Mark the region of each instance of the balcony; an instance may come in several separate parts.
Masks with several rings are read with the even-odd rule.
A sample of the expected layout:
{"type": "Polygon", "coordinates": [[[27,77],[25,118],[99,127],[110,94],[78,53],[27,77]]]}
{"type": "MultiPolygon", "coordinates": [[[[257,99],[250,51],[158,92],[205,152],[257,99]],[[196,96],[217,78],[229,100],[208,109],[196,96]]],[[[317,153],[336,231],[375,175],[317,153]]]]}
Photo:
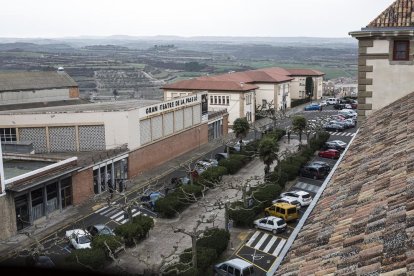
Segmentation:
{"type": "Polygon", "coordinates": [[[212,120],[212,119],[225,115],[223,114],[227,114],[227,109],[225,108],[216,108],[218,109],[209,110],[208,113],[208,120],[212,120]]]}

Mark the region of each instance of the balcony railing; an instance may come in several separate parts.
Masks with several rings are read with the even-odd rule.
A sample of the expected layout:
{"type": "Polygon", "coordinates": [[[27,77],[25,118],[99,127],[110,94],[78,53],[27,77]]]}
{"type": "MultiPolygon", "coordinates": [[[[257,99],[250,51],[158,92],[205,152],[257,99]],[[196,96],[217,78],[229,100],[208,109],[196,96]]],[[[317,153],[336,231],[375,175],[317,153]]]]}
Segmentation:
{"type": "Polygon", "coordinates": [[[209,120],[222,116],[227,113],[227,109],[225,108],[216,108],[218,109],[209,110],[208,113],[208,120],[209,120]]]}

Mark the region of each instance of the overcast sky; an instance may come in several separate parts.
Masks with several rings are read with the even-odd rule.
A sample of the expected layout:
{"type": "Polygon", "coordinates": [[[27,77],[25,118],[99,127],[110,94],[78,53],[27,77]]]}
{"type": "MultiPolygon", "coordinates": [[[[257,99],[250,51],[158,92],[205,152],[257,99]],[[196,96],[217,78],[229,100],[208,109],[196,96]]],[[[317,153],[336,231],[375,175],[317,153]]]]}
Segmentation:
{"type": "Polygon", "coordinates": [[[391,4],[395,0],[70,0],[66,1],[50,0],[0,0],[0,37],[56,37],[90,35],[130,35],[139,36],[168,35],[191,36],[260,36],[283,37],[305,36],[310,37],[348,37],[348,32],[358,30],[365,26],[391,4]]]}

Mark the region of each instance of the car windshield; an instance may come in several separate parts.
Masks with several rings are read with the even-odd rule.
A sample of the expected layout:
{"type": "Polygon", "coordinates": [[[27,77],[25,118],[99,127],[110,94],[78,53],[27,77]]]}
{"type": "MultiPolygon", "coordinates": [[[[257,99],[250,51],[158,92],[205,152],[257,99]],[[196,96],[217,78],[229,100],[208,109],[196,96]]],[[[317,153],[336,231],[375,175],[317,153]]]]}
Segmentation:
{"type": "Polygon", "coordinates": [[[103,228],[100,232],[101,234],[106,235],[110,235],[111,233],[111,231],[107,228],[103,228]]]}
{"type": "Polygon", "coordinates": [[[299,201],[295,201],[297,200],[293,201],[290,203],[294,205],[299,205],[300,204],[299,201]]]}
{"type": "Polygon", "coordinates": [[[90,241],[89,237],[85,236],[79,236],[78,238],[78,242],[79,244],[83,244],[90,243],[90,241]]]}
{"type": "Polygon", "coordinates": [[[283,226],[285,224],[284,220],[279,220],[277,223],[278,226],[283,226]]]}
{"type": "Polygon", "coordinates": [[[307,199],[311,198],[312,197],[308,194],[304,194],[306,195],[302,195],[302,198],[307,199]]]}

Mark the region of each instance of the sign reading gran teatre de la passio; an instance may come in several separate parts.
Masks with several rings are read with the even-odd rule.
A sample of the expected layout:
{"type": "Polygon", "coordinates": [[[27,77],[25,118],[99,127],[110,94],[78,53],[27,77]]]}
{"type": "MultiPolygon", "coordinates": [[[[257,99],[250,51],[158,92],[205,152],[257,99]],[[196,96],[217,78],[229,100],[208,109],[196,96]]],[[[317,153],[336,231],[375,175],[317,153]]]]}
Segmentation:
{"type": "Polygon", "coordinates": [[[195,94],[197,95],[192,95],[187,97],[179,98],[165,102],[145,107],[140,109],[139,113],[141,118],[144,117],[152,115],[156,115],[158,113],[165,112],[171,109],[174,109],[178,107],[185,106],[189,104],[193,104],[199,102],[201,102],[201,95],[195,94]]]}

